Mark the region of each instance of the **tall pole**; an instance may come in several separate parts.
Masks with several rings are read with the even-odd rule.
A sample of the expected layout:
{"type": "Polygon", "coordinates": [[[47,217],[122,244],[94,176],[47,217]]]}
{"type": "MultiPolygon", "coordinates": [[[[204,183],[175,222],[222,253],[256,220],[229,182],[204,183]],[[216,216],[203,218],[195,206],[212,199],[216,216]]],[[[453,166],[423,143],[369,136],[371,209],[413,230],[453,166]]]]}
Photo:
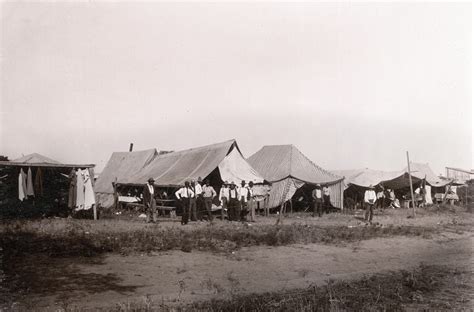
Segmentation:
{"type": "Polygon", "coordinates": [[[413,212],[413,217],[415,217],[415,203],[413,187],[412,180],[410,165],[409,155],[408,150],[406,153],[407,157],[408,169],[409,179],[412,202],[413,212]]]}

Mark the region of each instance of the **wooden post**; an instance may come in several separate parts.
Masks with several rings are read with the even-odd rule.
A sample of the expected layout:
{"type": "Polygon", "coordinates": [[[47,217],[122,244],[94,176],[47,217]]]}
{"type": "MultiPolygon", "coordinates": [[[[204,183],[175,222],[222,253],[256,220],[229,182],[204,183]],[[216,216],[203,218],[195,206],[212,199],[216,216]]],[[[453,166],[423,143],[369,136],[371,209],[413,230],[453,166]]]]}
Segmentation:
{"type": "Polygon", "coordinates": [[[131,143],[130,142],[129,152],[132,152],[133,150],[133,145],[135,144],[131,143]]]}
{"type": "Polygon", "coordinates": [[[407,156],[408,169],[409,179],[411,195],[412,200],[413,212],[413,217],[415,217],[415,202],[413,188],[411,173],[410,166],[409,154],[407,150],[406,154],[407,156]]]}

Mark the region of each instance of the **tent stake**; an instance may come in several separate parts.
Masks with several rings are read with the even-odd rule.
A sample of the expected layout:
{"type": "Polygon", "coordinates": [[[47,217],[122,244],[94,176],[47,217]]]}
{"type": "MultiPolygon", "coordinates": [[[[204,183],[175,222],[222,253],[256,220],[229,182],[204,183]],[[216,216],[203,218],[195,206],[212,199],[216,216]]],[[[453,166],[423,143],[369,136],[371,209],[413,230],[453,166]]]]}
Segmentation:
{"type": "Polygon", "coordinates": [[[410,167],[410,163],[408,150],[406,153],[407,157],[408,169],[409,179],[411,195],[413,211],[413,217],[415,217],[415,202],[413,188],[411,172],[410,167]]]}

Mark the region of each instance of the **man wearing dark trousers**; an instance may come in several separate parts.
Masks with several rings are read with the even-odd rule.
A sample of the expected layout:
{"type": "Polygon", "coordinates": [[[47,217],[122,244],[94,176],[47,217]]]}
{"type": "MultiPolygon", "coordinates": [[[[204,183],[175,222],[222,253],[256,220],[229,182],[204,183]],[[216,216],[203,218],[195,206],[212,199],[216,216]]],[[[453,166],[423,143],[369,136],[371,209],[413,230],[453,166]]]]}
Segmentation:
{"type": "Polygon", "coordinates": [[[323,188],[323,203],[326,214],[329,213],[330,209],[332,208],[332,205],[330,201],[331,192],[328,184],[324,184],[326,185],[323,188]]]}
{"type": "Polygon", "coordinates": [[[190,187],[190,183],[187,181],[185,181],[185,186],[179,189],[175,194],[176,198],[178,199],[182,206],[183,211],[182,212],[182,219],[181,224],[185,226],[188,222],[189,212],[189,202],[190,198],[194,196],[194,193],[190,187]]]}
{"type": "Polygon", "coordinates": [[[196,188],[196,184],[195,180],[191,180],[191,182],[190,187],[194,194],[189,200],[190,202],[190,206],[189,210],[190,212],[190,216],[189,216],[191,221],[197,221],[198,219],[197,209],[196,188]]]}
{"type": "Polygon", "coordinates": [[[312,191],[313,209],[313,215],[311,216],[315,217],[317,213],[319,217],[321,217],[323,208],[322,210],[323,201],[321,188],[320,184],[317,184],[315,189],[312,191]]]}
{"type": "Polygon", "coordinates": [[[373,208],[376,201],[377,200],[375,191],[373,186],[371,184],[368,189],[365,191],[364,198],[364,202],[366,206],[365,219],[367,222],[371,223],[373,218],[373,208]]]}
{"type": "Polygon", "coordinates": [[[204,185],[202,188],[203,197],[204,201],[204,206],[205,206],[209,221],[213,222],[212,209],[212,202],[215,196],[217,195],[213,187],[209,185],[209,180],[205,180],[204,185]]]}
{"type": "Polygon", "coordinates": [[[243,180],[242,180],[240,188],[238,189],[239,193],[240,209],[239,213],[240,221],[246,221],[246,217],[248,213],[247,203],[248,193],[248,189],[246,186],[246,182],[243,180]]]}
{"type": "Polygon", "coordinates": [[[154,179],[149,177],[148,182],[144,187],[143,194],[143,201],[145,208],[147,217],[146,218],[146,222],[149,223],[153,223],[157,222],[156,199],[155,201],[154,194],[154,179]]]}
{"type": "Polygon", "coordinates": [[[228,217],[229,221],[237,221],[240,217],[240,209],[238,209],[239,205],[240,205],[239,200],[239,196],[238,191],[234,182],[231,182],[229,190],[228,205],[228,217]]]}

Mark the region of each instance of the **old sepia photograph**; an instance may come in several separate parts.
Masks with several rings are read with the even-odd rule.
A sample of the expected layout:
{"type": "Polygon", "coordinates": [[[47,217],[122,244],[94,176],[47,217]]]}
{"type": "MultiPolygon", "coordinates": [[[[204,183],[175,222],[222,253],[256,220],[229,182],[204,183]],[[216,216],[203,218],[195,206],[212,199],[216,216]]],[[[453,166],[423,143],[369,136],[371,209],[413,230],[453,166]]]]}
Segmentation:
{"type": "Polygon", "coordinates": [[[168,311],[266,311],[474,311],[474,164],[472,76],[473,8],[472,1],[264,1],[0,0],[0,312],[41,311],[68,312],[97,311],[133,312],[168,311]]]}

